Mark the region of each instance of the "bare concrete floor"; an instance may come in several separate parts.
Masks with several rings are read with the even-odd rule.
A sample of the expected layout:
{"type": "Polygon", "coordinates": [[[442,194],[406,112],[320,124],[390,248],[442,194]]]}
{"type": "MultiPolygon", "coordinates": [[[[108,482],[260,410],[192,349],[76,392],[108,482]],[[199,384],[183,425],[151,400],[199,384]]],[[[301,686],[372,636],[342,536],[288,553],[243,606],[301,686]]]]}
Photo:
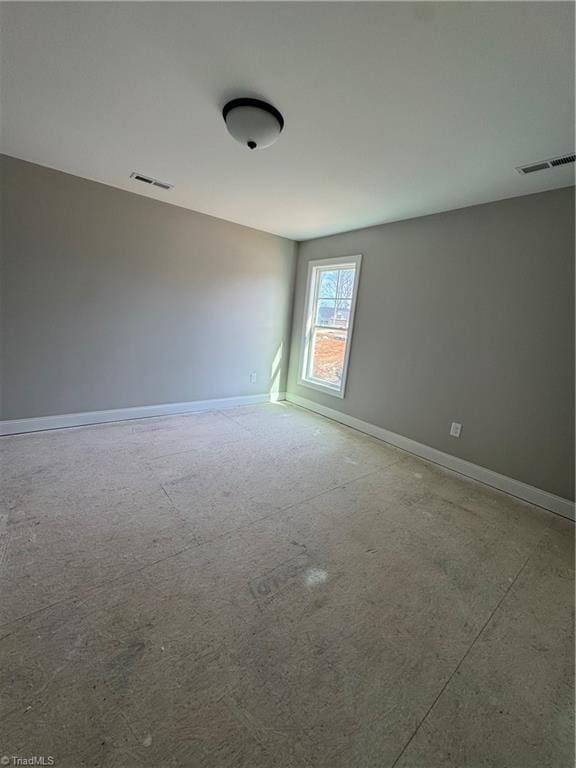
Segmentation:
{"type": "Polygon", "coordinates": [[[450,473],[293,406],[279,404],[177,417],[152,419],[3,438],[0,447],[6,508],[1,518],[0,756],[53,756],[55,766],[246,768],[563,768],[573,767],[573,525],[568,521],[450,473]]]}

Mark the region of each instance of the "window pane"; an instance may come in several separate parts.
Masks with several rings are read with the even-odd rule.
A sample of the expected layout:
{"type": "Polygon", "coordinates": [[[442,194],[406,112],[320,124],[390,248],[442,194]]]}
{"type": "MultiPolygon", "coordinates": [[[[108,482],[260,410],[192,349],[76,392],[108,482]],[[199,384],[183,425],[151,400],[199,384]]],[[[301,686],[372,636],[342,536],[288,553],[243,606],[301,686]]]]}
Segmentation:
{"type": "Polygon", "coordinates": [[[330,385],[341,386],[347,337],[347,331],[342,331],[318,329],[314,331],[311,364],[311,377],[330,385]]]}
{"type": "Polygon", "coordinates": [[[335,317],[333,325],[343,328],[348,328],[351,309],[351,300],[340,300],[336,302],[336,308],[335,317]]]}
{"type": "Polygon", "coordinates": [[[326,271],[322,270],[319,274],[319,287],[318,296],[321,298],[335,298],[336,294],[338,279],[338,271],[334,270],[326,271]]]}
{"type": "Polygon", "coordinates": [[[339,277],[337,293],[338,298],[344,298],[351,299],[352,297],[355,273],[355,269],[348,268],[339,270],[339,277]]]}
{"type": "Polygon", "coordinates": [[[334,325],[335,319],[336,301],[328,299],[318,299],[315,323],[317,325],[329,326],[334,325]]]}

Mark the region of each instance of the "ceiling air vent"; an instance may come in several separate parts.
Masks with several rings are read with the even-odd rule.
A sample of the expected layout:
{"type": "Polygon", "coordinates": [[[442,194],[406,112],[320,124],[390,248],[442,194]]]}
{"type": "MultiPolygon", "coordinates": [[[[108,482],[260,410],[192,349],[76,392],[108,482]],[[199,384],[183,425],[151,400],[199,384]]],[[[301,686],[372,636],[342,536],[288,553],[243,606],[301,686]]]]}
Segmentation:
{"type": "Polygon", "coordinates": [[[576,154],[570,154],[560,157],[556,158],[550,161],[550,166],[554,167],[570,163],[574,163],[576,159],[576,154]]]}
{"type": "Polygon", "coordinates": [[[515,169],[522,175],[527,175],[536,172],[576,162],[576,154],[568,154],[565,155],[546,160],[541,161],[518,167],[515,169]]]}
{"type": "Polygon", "coordinates": [[[141,173],[137,172],[133,172],[130,174],[130,178],[149,185],[158,187],[165,190],[168,190],[172,189],[174,185],[153,178],[141,173]]]}

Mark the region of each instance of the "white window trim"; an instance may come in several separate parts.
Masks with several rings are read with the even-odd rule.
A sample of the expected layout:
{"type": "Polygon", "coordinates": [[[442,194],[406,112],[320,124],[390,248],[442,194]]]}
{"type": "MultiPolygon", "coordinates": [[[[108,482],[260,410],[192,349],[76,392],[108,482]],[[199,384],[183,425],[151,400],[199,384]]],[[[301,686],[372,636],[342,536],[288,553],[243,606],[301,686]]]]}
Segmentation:
{"type": "Polygon", "coordinates": [[[359,283],[362,254],[356,255],[321,259],[309,261],[305,288],[306,294],[305,309],[301,337],[302,343],[300,355],[299,378],[299,384],[343,399],[345,394],[350,353],[351,349],[356,305],[359,283]],[[331,266],[340,268],[346,265],[355,266],[354,286],[351,300],[350,317],[347,332],[347,341],[340,387],[334,386],[304,377],[310,353],[311,337],[312,311],[316,301],[319,282],[315,272],[317,268],[327,269],[331,266]]]}

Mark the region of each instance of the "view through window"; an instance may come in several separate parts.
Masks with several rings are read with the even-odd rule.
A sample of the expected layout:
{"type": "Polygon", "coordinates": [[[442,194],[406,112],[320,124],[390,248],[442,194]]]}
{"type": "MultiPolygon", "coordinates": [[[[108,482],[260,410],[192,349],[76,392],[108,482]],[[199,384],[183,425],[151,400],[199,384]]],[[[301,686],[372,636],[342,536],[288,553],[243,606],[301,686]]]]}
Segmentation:
{"type": "Polygon", "coordinates": [[[304,352],[302,382],[326,389],[343,397],[355,300],[357,275],[359,267],[360,256],[311,263],[309,268],[307,314],[305,325],[304,352]]]}

